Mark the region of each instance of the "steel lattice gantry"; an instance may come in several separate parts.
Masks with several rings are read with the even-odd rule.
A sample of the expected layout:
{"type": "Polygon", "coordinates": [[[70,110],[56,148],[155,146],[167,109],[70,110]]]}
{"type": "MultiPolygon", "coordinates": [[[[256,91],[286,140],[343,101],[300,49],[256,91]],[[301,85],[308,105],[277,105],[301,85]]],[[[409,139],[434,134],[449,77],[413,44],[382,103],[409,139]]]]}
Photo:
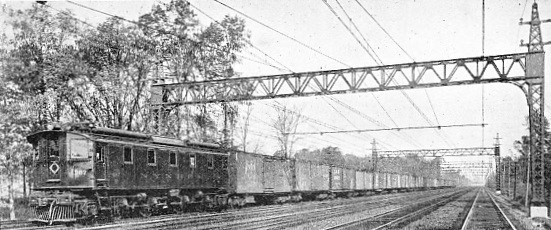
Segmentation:
{"type": "Polygon", "coordinates": [[[544,79],[544,54],[537,6],[534,2],[532,10],[532,20],[523,24],[530,24],[530,43],[527,44],[529,52],[503,55],[487,56],[391,65],[296,73],[266,76],[225,79],[196,82],[178,82],[178,78],[167,80],[160,80],[152,85],[152,96],[151,101],[153,111],[158,111],[162,116],[173,107],[181,105],[293,97],[366,92],[461,85],[492,83],[512,83],[520,87],[525,93],[529,109],[530,149],[531,158],[532,192],[531,216],[540,215],[547,216],[547,209],[545,204],[544,173],[544,159],[546,155],[544,133],[544,79]]]}

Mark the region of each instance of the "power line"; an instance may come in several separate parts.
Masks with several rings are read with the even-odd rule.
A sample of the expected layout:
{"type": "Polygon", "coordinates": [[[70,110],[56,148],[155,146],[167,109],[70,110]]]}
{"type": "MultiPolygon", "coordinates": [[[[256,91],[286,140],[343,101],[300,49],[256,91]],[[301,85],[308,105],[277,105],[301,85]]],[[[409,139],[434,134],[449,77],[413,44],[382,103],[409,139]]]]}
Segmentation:
{"type": "MultiPolygon", "coordinates": [[[[213,0],[216,2],[240,14],[245,17],[246,17],[263,26],[269,29],[286,37],[314,51],[327,57],[328,57],[328,56],[317,50],[316,50],[302,42],[273,28],[261,22],[234,8],[217,0],[213,0]]],[[[350,66],[343,63],[339,61],[340,63],[350,67],[350,66]]],[[[330,57],[329,58],[336,60],[330,57]]],[[[341,114],[343,117],[345,116],[341,114]]]]}
{"type": "MultiPolygon", "coordinates": [[[[363,10],[378,26],[406,55],[412,60],[415,62],[415,59],[396,41],[391,34],[387,32],[384,28],[367,9],[357,0],[356,1],[356,2],[363,10]]],[[[402,93],[425,120],[430,125],[432,125],[432,122],[428,118],[413,101],[406,93],[401,91],[402,93]]],[[[426,89],[424,89],[426,95],[430,106],[437,123],[437,125],[440,125],[438,118],[435,111],[434,107],[426,89]]],[[[440,133],[439,129],[437,132],[448,145],[450,145],[450,144],[447,139],[448,139],[444,133],[440,133]]],[[[455,145],[452,141],[452,146],[456,147],[455,146],[455,145]]],[[[393,78],[393,82],[395,82],[394,80],[393,78]]]]}
{"type": "Polygon", "coordinates": [[[307,48],[330,59],[341,64],[346,66],[350,68],[351,66],[348,65],[343,62],[331,57],[324,53],[300,41],[294,38],[275,29],[271,27],[266,24],[259,21],[247,15],[236,9],[232,8],[232,7],[217,0],[212,0],[228,8],[257,23],[277,33],[290,39],[307,48]]]}
{"type": "MultiPolygon", "coordinates": [[[[292,70],[280,62],[275,59],[271,56],[256,46],[249,41],[247,43],[252,47],[260,52],[275,62],[283,67],[287,70],[291,72],[293,72],[292,70]]],[[[204,15],[216,23],[220,25],[222,24],[216,20],[211,16],[196,6],[188,2],[190,6],[191,6],[204,15]]],[[[282,69],[278,68],[276,69],[280,69],[280,70],[282,69]]],[[[271,64],[270,65],[271,67],[271,64]]]]}
{"type": "Polygon", "coordinates": [[[372,129],[367,129],[345,130],[332,131],[320,132],[295,132],[294,134],[304,135],[313,134],[317,134],[324,135],[322,134],[343,133],[350,133],[357,132],[355,133],[368,132],[388,131],[397,130],[395,131],[405,130],[426,129],[437,129],[455,127],[461,127],[478,126],[482,126],[487,124],[458,124],[457,125],[453,125],[431,126],[418,126],[402,127],[394,128],[372,129]]]}
{"type": "MultiPolygon", "coordinates": [[[[259,48],[255,46],[251,43],[249,42],[250,45],[274,61],[287,69],[288,71],[293,72],[292,70],[281,63],[263,51],[259,48]]],[[[221,24],[220,23],[208,14],[203,11],[196,6],[190,3],[190,5],[203,14],[215,22],[219,24],[221,24]]],[[[351,124],[353,125],[354,124],[341,113],[329,103],[330,106],[342,116],[351,124]]],[[[282,70],[279,68],[269,64],[271,66],[277,69],[282,70]]],[[[265,121],[262,122],[265,123],[268,125],[265,121]]],[[[300,115],[303,116],[305,115],[300,115]]]]}

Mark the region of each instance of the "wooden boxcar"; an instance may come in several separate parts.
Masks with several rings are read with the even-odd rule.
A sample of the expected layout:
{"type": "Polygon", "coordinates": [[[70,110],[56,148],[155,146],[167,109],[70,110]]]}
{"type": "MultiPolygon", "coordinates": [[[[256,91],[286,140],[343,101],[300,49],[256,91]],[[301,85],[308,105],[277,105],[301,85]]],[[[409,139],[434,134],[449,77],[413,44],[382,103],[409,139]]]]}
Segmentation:
{"type": "Polygon", "coordinates": [[[283,195],[287,195],[291,194],[294,184],[294,179],[292,167],[294,163],[288,159],[244,152],[234,151],[229,158],[229,190],[230,196],[234,196],[243,199],[247,202],[255,202],[283,195]]]}
{"type": "Polygon", "coordinates": [[[330,187],[329,176],[330,166],[312,162],[303,160],[296,159],[294,166],[294,171],[296,187],[295,186],[294,191],[302,193],[317,193],[321,191],[328,191],[330,187]]]}

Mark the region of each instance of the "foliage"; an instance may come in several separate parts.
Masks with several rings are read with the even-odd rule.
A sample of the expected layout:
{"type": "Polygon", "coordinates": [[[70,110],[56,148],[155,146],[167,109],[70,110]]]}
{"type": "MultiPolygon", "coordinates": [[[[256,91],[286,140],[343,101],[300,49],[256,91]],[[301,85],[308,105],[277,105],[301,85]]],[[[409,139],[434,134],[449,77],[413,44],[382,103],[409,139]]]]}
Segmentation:
{"type": "Polygon", "coordinates": [[[110,18],[96,27],[86,27],[75,20],[71,12],[66,11],[55,14],[50,13],[47,7],[36,4],[30,9],[19,11],[4,9],[9,15],[6,25],[13,30],[13,34],[4,34],[5,42],[2,50],[6,55],[3,71],[25,94],[34,96],[37,114],[32,118],[42,125],[52,122],[68,122],[91,121],[107,127],[149,132],[178,137],[189,137],[204,141],[219,141],[221,134],[220,116],[229,122],[229,128],[234,127],[238,111],[237,106],[229,104],[219,104],[173,108],[163,111],[149,109],[151,79],[171,77],[181,81],[207,80],[234,77],[238,76],[231,66],[238,61],[235,54],[245,48],[249,37],[243,19],[227,16],[218,23],[213,23],[205,28],[201,28],[194,12],[185,1],[172,1],[155,5],[150,12],[141,16],[138,25],[125,22],[118,18],[110,18]],[[151,121],[162,118],[165,125],[157,126],[151,121]]]}

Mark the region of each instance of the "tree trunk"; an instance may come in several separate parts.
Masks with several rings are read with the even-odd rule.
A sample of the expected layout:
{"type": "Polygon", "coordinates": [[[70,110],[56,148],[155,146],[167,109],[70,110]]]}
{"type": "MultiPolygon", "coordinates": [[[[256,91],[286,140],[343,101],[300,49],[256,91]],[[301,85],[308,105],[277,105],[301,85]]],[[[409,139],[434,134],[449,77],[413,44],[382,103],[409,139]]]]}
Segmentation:
{"type": "Polygon", "coordinates": [[[14,195],[13,182],[13,174],[11,175],[9,175],[9,182],[8,189],[9,201],[10,219],[11,220],[16,220],[15,213],[14,195]]]}

